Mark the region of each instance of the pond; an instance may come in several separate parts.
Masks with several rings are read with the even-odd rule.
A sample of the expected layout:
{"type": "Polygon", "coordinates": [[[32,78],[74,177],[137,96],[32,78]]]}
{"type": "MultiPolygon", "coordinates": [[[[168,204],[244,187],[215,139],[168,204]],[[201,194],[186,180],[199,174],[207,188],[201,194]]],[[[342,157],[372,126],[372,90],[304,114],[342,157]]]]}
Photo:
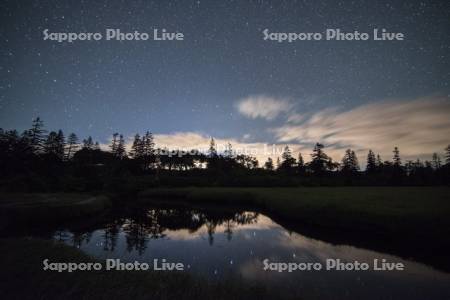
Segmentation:
{"type": "Polygon", "coordinates": [[[88,226],[78,226],[52,231],[50,236],[101,260],[109,258],[119,259],[123,262],[137,262],[153,264],[154,259],[183,263],[185,271],[214,280],[222,280],[229,277],[247,281],[261,283],[272,289],[279,289],[280,293],[304,298],[335,299],[404,299],[450,299],[450,274],[420,263],[383,253],[355,247],[350,245],[336,245],[302,235],[288,230],[275,222],[268,216],[257,212],[235,209],[214,208],[170,207],[158,205],[154,207],[138,208],[131,211],[112,214],[106,218],[88,226]],[[323,265],[321,270],[301,270],[279,272],[275,270],[264,270],[264,261],[302,264],[311,263],[323,265]],[[327,260],[339,261],[344,263],[356,261],[370,265],[369,270],[351,271],[326,270],[327,260]],[[383,261],[391,263],[400,263],[404,265],[404,271],[373,271],[374,260],[383,261]]]}

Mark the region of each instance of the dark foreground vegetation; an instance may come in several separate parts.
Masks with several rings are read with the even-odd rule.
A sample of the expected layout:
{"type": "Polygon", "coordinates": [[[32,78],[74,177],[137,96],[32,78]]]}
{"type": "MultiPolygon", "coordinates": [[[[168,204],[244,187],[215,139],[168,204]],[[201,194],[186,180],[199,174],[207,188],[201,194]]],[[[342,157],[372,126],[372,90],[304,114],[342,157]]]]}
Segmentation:
{"type": "Polygon", "coordinates": [[[251,156],[237,153],[230,144],[223,152],[218,152],[213,138],[208,151],[204,153],[195,149],[185,151],[157,147],[150,132],[135,136],[131,150],[127,152],[123,136],[114,134],[108,151],[102,150],[99,145],[89,137],[80,143],[77,136],[72,133],[66,138],[61,130],[48,132],[44,130],[43,123],[38,117],[29,130],[19,133],[15,130],[0,130],[0,188],[5,191],[36,192],[117,192],[130,193],[151,187],[168,186],[350,186],[365,186],[450,185],[450,146],[445,149],[446,153],[443,159],[435,153],[430,161],[410,161],[402,162],[399,149],[395,146],[392,159],[384,161],[372,151],[368,151],[366,167],[361,172],[359,160],[352,149],[346,150],[341,162],[333,161],[325,152],[324,145],[317,143],[312,151],[310,162],[305,162],[301,153],[294,156],[287,145],[275,164],[270,158],[261,166],[257,159],[251,156]]]}
{"type": "Polygon", "coordinates": [[[0,228],[7,227],[12,224],[16,227],[19,223],[21,227],[34,226],[41,224],[49,225],[81,218],[92,217],[97,218],[109,208],[112,204],[109,198],[105,196],[95,196],[84,194],[71,194],[67,193],[51,194],[33,193],[29,194],[17,193],[2,193],[0,196],[0,228]]]}
{"type": "Polygon", "coordinates": [[[21,239],[0,239],[0,263],[2,267],[0,271],[0,288],[3,299],[275,299],[276,295],[272,293],[263,287],[229,279],[219,282],[211,282],[205,279],[197,278],[185,273],[148,271],[102,271],[52,272],[43,270],[43,260],[48,258],[52,262],[95,262],[97,261],[76,249],[57,242],[38,239],[23,238],[21,239]]]}

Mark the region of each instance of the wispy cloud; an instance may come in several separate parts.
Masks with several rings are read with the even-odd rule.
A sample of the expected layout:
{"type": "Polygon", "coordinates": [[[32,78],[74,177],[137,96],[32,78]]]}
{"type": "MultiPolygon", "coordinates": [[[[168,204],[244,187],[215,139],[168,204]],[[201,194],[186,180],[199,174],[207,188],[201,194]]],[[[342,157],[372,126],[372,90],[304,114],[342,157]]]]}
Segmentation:
{"type": "MultiPolygon", "coordinates": [[[[176,132],[169,134],[155,134],[154,136],[156,145],[161,148],[176,149],[188,151],[194,149],[205,152],[209,149],[211,137],[207,135],[195,132],[176,132]]],[[[261,158],[268,146],[264,143],[253,143],[243,142],[234,138],[225,139],[215,138],[216,149],[220,152],[224,152],[229,143],[231,143],[234,150],[240,153],[257,155],[261,158]]]]}
{"type": "MultiPolygon", "coordinates": [[[[270,144],[262,142],[248,142],[244,139],[228,138],[214,138],[218,152],[223,152],[230,142],[236,154],[242,154],[251,155],[257,158],[261,165],[266,161],[269,156],[275,159],[280,156],[286,144],[270,144]]],[[[170,134],[154,134],[156,146],[162,148],[166,147],[171,150],[180,150],[189,151],[193,149],[203,152],[207,151],[210,145],[211,137],[206,135],[194,132],[178,132],[170,134]]],[[[306,149],[300,149],[299,145],[289,144],[289,145],[295,152],[306,149]]]]}
{"type": "Polygon", "coordinates": [[[307,115],[305,114],[293,113],[288,116],[287,121],[288,123],[292,123],[296,124],[300,123],[306,119],[307,117],[307,115]]]}
{"type": "Polygon", "coordinates": [[[272,120],[276,118],[280,113],[284,113],[289,111],[294,105],[285,99],[278,99],[261,95],[256,96],[250,96],[246,98],[240,100],[236,105],[237,110],[243,115],[252,119],[261,118],[268,120],[272,120]]]}
{"type": "MultiPolygon", "coordinates": [[[[310,160],[310,155],[314,143],[319,142],[326,144],[326,153],[334,159],[340,161],[346,148],[353,148],[358,155],[362,166],[365,162],[365,157],[369,148],[382,155],[382,159],[391,160],[393,147],[399,146],[403,160],[417,158],[430,159],[433,152],[442,153],[444,148],[450,143],[450,101],[445,97],[432,96],[408,101],[402,100],[391,100],[363,105],[347,111],[342,111],[335,107],[322,110],[311,114],[303,113],[299,114],[292,109],[287,113],[283,110],[269,114],[265,113],[266,118],[279,114],[284,113],[285,121],[283,126],[267,129],[275,138],[274,144],[264,140],[254,142],[250,140],[250,135],[246,134],[241,137],[214,138],[219,152],[224,151],[229,142],[237,152],[252,155],[258,158],[261,164],[269,157],[275,158],[280,157],[285,145],[289,146],[296,157],[300,151],[306,161],[310,160]]],[[[154,135],[157,147],[173,150],[183,150],[188,151],[195,149],[204,152],[208,150],[211,137],[206,134],[188,131],[154,135]]],[[[131,146],[133,137],[127,137],[126,142],[128,150],[131,146]]],[[[262,112],[254,112],[254,116],[261,116],[262,112]]],[[[101,145],[103,149],[108,149],[108,145],[101,145]]],[[[260,98],[279,101],[271,98],[260,98]]]]}
{"type": "Polygon", "coordinates": [[[438,97],[434,96],[407,101],[393,100],[374,103],[360,106],[345,112],[341,112],[335,108],[320,111],[311,115],[304,120],[293,118],[289,121],[300,121],[299,125],[287,123],[283,126],[269,130],[274,133],[278,142],[290,142],[304,144],[320,142],[330,145],[332,149],[342,149],[346,147],[351,147],[357,150],[364,151],[370,148],[379,153],[390,156],[393,147],[398,146],[405,157],[428,156],[432,153],[442,151],[450,142],[450,102],[444,97],[438,97]]]}

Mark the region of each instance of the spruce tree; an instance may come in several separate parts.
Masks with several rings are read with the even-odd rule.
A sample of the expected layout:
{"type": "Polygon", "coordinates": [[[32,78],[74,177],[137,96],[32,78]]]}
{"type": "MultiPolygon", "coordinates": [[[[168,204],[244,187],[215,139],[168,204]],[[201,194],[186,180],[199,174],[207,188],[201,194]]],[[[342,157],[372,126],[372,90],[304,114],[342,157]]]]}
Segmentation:
{"type": "Polygon", "coordinates": [[[113,156],[117,157],[117,152],[118,146],[119,140],[118,142],[119,133],[114,133],[112,139],[112,141],[110,146],[111,152],[113,155],[113,156]]]}
{"type": "Polygon", "coordinates": [[[43,152],[47,154],[52,154],[57,155],[58,145],[57,137],[57,133],[55,131],[51,131],[47,136],[47,138],[44,143],[43,148],[43,152]]]}
{"type": "Polygon", "coordinates": [[[323,150],[324,149],[324,145],[320,143],[316,143],[316,144],[311,155],[312,159],[310,163],[310,167],[313,172],[318,174],[327,171],[327,169],[332,165],[332,161],[330,164],[330,159],[325,153],[323,150]]]}
{"type": "Polygon", "coordinates": [[[445,159],[446,165],[450,165],[450,144],[446,147],[445,152],[446,150],[445,159]]]}
{"type": "Polygon", "coordinates": [[[151,157],[154,153],[154,148],[155,144],[154,142],[154,138],[151,132],[147,131],[142,140],[143,146],[142,150],[145,157],[151,157]]]}
{"type": "Polygon", "coordinates": [[[37,118],[33,120],[31,129],[27,130],[29,142],[33,153],[38,154],[42,152],[44,148],[44,142],[46,141],[45,136],[46,131],[43,129],[44,125],[43,121],[38,117],[37,118]]]}
{"type": "Polygon", "coordinates": [[[83,140],[83,149],[92,150],[94,149],[94,144],[93,140],[91,136],[87,137],[89,138],[83,140]]]}
{"type": "Polygon", "coordinates": [[[383,164],[383,162],[380,155],[378,154],[377,153],[376,160],[376,165],[377,169],[378,169],[382,168],[383,164]]]}
{"type": "Polygon", "coordinates": [[[342,164],[341,169],[344,173],[350,174],[354,174],[358,172],[359,170],[359,165],[358,160],[354,151],[350,149],[347,149],[344,156],[342,160],[342,164]]]}
{"type": "Polygon", "coordinates": [[[377,167],[377,162],[375,156],[375,155],[372,150],[369,150],[367,157],[367,161],[366,170],[367,173],[373,173],[376,171],[377,167]]]}
{"type": "Polygon", "coordinates": [[[432,160],[433,167],[436,171],[437,170],[441,167],[441,160],[438,154],[437,153],[433,153],[432,160]]]}
{"type": "Polygon", "coordinates": [[[62,130],[59,130],[56,137],[56,155],[57,155],[59,159],[64,160],[65,156],[66,144],[65,138],[62,130]]]}
{"type": "Polygon", "coordinates": [[[297,164],[299,168],[303,168],[304,166],[304,160],[301,153],[299,153],[298,158],[297,164]]]}
{"type": "Polygon", "coordinates": [[[283,170],[288,171],[292,169],[296,163],[295,158],[292,157],[292,155],[291,151],[287,145],[286,145],[282,154],[282,161],[280,167],[283,170]]]}
{"type": "Polygon", "coordinates": [[[144,162],[144,169],[149,169],[152,163],[152,162],[156,161],[155,151],[154,146],[155,148],[154,138],[151,132],[147,131],[143,137],[142,140],[142,155],[144,162]]]}
{"type": "Polygon", "coordinates": [[[67,142],[67,159],[70,160],[73,155],[78,149],[79,145],[78,144],[78,138],[75,133],[71,133],[68,137],[67,142]]]}
{"type": "Polygon", "coordinates": [[[136,134],[131,148],[130,155],[131,157],[135,159],[139,159],[143,157],[143,150],[144,150],[143,146],[143,142],[141,139],[139,134],[136,134]]]}
{"type": "Polygon", "coordinates": [[[212,170],[216,170],[219,169],[219,157],[217,152],[216,145],[214,138],[211,137],[210,144],[207,154],[207,168],[212,170]]]}
{"type": "Polygon", "coordinates": [[[232,144],[230,143],[228,143],[224,152],[224,157],[227,158],[231,158],[233,157],[233,153],[232,144]]]}
{"type": "Polygon", "coordinates": [[[394,166],[401,166],[401,160],[399,151],[398,147],[395,147],[393,151],[394,154],[393,158],[393,162],[394,166]]]}
{"type": "Polygon", "coordinates": [[[274,167],[272,158],[269,157],[265,163],[264,166],[266,170],[267,168],[267,170],[271,171],[275,168],[274,167]]]}
{"type": "Polygon", "coordinates": [[[351,160],[352,168],[353,172],[358,172],[360,169],[359,162],[356,154],[352,149],[351,154],[351,160]]]}
{"type": "Polygon", "coordinates": [[[301,153],[299,153],[297,163],[297,167],[299,174],[303,174],[305,170],[305,165],[304,160],[301,153]]]}
{"type": "Polygon", "coordinates": [[[125,141],[123,135],[119,135],[119,140],[118,138],[117,145],[115,155],[117,158],[122,159],[126,158],[127,156],[125,146],[125,141]]]}
{"type": "Polygon", "coordinates": [[[210,144],[208,151],[208,156],[211,158],[213,158],[217,156],[216,144],[214,138],[211,137],[210,144]]]}

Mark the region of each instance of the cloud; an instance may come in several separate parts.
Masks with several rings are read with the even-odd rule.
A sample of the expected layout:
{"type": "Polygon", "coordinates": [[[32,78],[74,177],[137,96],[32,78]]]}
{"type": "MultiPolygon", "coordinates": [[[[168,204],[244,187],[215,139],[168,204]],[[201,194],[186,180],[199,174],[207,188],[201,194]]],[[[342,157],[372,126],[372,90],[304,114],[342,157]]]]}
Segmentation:
{"type": "Polygon", "coordinates": [[[408,158],[430,156],[434,152],[442,152],[446,145],[450,144],[450,102],[444,97],[433,96],[409,101],[391,100],[363,105],[342,113],[336,108],[327,109],[313,114],[298,124],[292,124],[293,118],[283,126],[269,130],[274,133],[278,142],[284,143],[289,142],[304,144],[320,142],[330,146],[331,150],[341,150],[350,147],[362,153],[370,149],[385,156],[384,159],[391,159],[393,146],[398,146],[403,156],[408,158]]]}
{"type": "Polygon", "coordinates": [[[258,96],[250,96],[239,101],[236,105],[237,110],[243,115],[252,119],[261,118],[268,120],[272,120],[276,118],[280,113],[284,113],[289,111],[294,105],[287,100],[283,99],[277,99],[270,97],[260,95],[258,96]]]}
{"type": "MultiPolygon", "coordinates": [[[[265,141],[250,141],[250,136],[246,133],[240,138],[233,137],[227,138],[215,138],[216,147],[219,152],[223,152],[230,142],[234,150],[241,154],[246,154],[254,156],[258,159],[261,165],[270,157],[275,161],[277,157],[281,157],[284,148],[287,144],[295,157],[301,152],[305,161],[309,161],[313,146],[317,142],[325,143],[325,152],[335,160],[340,161],[344,155],[345,149],[352,148],[358,156],[361,166],[365,166],[365,158],[369,148],[381,155],[383,160],[391,160],[393,147],[398,146],[403,160],[416,159],[431,159],[432,153],[443,153],[443,149],[450,143],[450,103],[447,98],[434,96],[407,101],[401,100],[392,100],[363,105],[347,111],[342,111],[335,107],[326,109],[310,114],[305,113],[299,114],[293,111],[286,114],[286,120],[283,126],[267,129],[275,138],[275,144],[270,144],[265,141]]],[[[173,150],[183,150],[188,151],[195,149],[206,153],[209,147],[211,136],[201,133],[188,131],[154,135],[157,147],[173,150]]],[[[129,136],[126,141],[128,151],[131,146],[133,138],[129,136]]],[[[108,149],[108,145],[101,145],[103,149],[108,149]]]]}
{"type": "MultiPolygon", "coordinates": [[[[281,157],[282,152],[287,144],[270,144],[262,142],[247,142],[251,135],[245,134],[241,139],[237,138],[214,138],[216,149],[219,153],[223,153],[227,148],[229,143],[231,143],[233,151],[237,154],[243,154],[250,155],[258,159],[260,166],[262,166],[269,156],[275,161],[277,157],[281,157]]],[[[202,153],[207,153],[210,146],[211,136],[196,132],[173,132],[175,133],[163,134],[153,134],[156,148],[167,148],[168,150],[175,151],[174,155],[178,155],[177,151],[184,151],[189,154],[191,150],[196,150],[202,153]]],[[[130,151],[134,140],[134,135],[125,138],[125,146],[127,151],[130,151]]],[[[100,148],[105,151],[110,151],[110,143],[101,143],[100,148]]],[[[289,144],[290,149],[295,153],[300,150],[300,145],[289,144]]]]}
{"type": "MultiPolygon", "coordinates": [[[[156,145],[161,148],[166,147],[171,150],[174,149],[187,150],[195,149],[203,152],[207,152],[210,146],[211,137],[197,132],[176,132],[169,134],[155,134],[154,136],[156,145]]],[[[219,153],[224,151],[229,143],[231,143],[234,150],[240,153],[251,154],[262,154],[264,149],[269,147],[264,143],[250,143],[242,142],[234,138],[224,139],[226,138],[214,138],[217,150],[219,153]]]]}
{"type": "Polygon", "coordinates": [[[287,121],[289,123],[300,123],[306,119],[307,117],[307,115],[305,114],[293,113],[289,115],[287,121]]]}
{"type": "MultiPolygon", "coordinates": [[[[246,142],[245,139],[227,138],[215,138],[216,148],[219,153],[222,153],[227,147],[228,143],[232,143],[232,149],[238,154],[242,154],[251,155],[257,158],[261,167],[269,156],[275,160],[277,157],[281,157],[281,154],[286,144],[270,144],[262,142],[246,142]]],[[[204,153],[209,149],[211,137],[197,132],[176,132],[169,134],[156,134],[154,135],[156,146],[162,148],[166,147],[171,150],[175,150],[177,149],[187,151],[194,149],[204,153]]],[[[300,150],[300,145],[289,144],[289,146],[295,153],[300,150]]]]}

